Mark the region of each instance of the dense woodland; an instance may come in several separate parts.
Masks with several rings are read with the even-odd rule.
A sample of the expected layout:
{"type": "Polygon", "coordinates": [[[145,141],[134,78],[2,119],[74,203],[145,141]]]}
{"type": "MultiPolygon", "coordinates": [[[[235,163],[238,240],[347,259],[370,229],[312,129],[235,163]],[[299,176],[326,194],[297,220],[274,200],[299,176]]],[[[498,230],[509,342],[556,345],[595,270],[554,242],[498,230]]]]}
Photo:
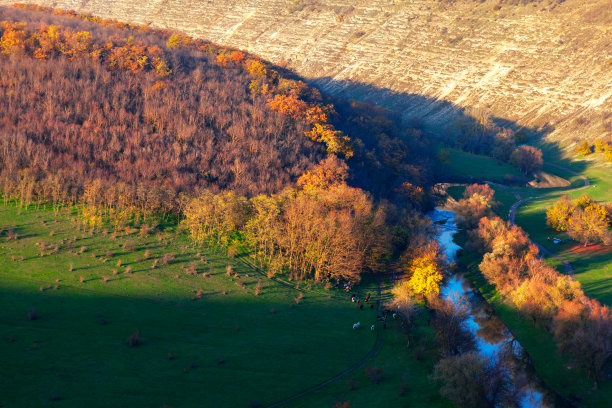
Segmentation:
{"type": "Polygon", "coordinates": [[[197,243],[212,240],[229,247],[237,239],[248,245],[276,271],[286,271],[293,278],[358,280],[362,271],[378,271],[407,246],[415,216],[412,211],[427,206],[432,152],[420,131],[398,127],[399,120],[386,111],[353,101],[338,102],[338,110],[326,97],[286,71],[247,54],[167,31],[35,6],[22,6],[0,10],[0,139],[0,182],[5,203],[12,198],[25,207],[47,201],[57,206],[78,203],[83,221],[94,229],[110,223],[116,228],[149,223],[173,213],[185,216],[185,224],[197,243]]]}
{"type": "MultiPolygon", "coordinates": [[[[176,194],[206,188],[216,191],[227,189],[246,195],[277,192],[290,185],[325,156],[325,151],[351,159],[352,183],[388,196],[401,192],[402,183],[424,185],[429,182],[427,156],[416,146],[410,151],[407,144],[418,141],[418,132],[409,140],[399,139],[405,136],[384,114],[373,113],[364,108],[344,111],[340,117],[332,106],[323,102],[320,93],[298,80],[285,78],[258,59],[169,32],[105,21],[63,12],[69,17],[2,9],[0,30],[2,51],[0,80],[1,104],[0,129],[3,133],[2,176],[5,193],[15,195],[23,181],[36,189],[26,194],[53,200],[76,201],[95,178],[137,201],[138,189],[144,187],[155,192],[147,204],[152,211],[164,211],[160,198],[171,208],[177,209],[176,194]],[[60,182],[64,197],[49,196],[45,191],[60,182]],[[333,125],[358,132],[361,137],[353,141],[333,125]],[[378,132],[367,132],[378,125],[378,132]]],[[[118,202],[115,196],[107,201],[118,202]]]]}
{"type": "MultiPolygon", "coordinates": [[[[201,51],[165,52],[158,45],[148,46],[128,36],[116,36],[105,39],[106,33],[92,33],[51,26],[38,27],[24,35],[37,40],[41,49],[44,40],[57,42],[50,45],[45,58],[35,58],[39,51],[15,46],[9,48],[7,36],[11,32],[19,32],[21,27],[4,23],[1,28],[3,53],[0,63],[1,108],[0,119],[3,146],[1,159],[4,183],[20,184],[10,177],[29,177],[43,181],[47,176],[62,180],[64,192],[73,191],[69,199],[76,199],[90,179],[98,178],[111,185],[123,183],[126,189],[144,187],[168,191],[172,199],[176,192],[189,192],[200,186],[232,190],[247,194],[277,191],[289,185],[324,156],[324,148],[303,135],[309,129],[307,123],[267,109],[265,97],[250,95],[248,86],[251,79],[248,71],[218,66],[213,56],[201,51]],[[161,79],[156,69],[138,65],[135,70],[115,68],[132,60],[152,60],[152,53],[166,59],[174,72],[161,79]],[[71,39],[86,37],[81,55],[69,56],[65,49],[71,39]],[[90,55],[98,50],[107,51],[97,62],[90,55]]],[[[164,44],[153,36],[147,37],[154,44],[164,44]]]]}

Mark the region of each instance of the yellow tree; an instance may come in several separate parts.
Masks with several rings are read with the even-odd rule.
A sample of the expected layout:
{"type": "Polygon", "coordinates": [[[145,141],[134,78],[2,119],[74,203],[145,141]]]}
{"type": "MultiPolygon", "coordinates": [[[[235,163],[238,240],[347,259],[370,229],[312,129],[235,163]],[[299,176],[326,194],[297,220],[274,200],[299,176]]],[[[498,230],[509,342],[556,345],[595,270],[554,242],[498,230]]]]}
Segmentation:
{"type": "Polygon", "coordinates": [[[547,221],[547,225],[552,228],[558,231],[566,231],[568,226],[571,215],[575,207],[575,205],[571,203],[568,196],[564,195],[556,202],[554,206],[547,210],[546,215],[547,221]]]}
{"type": "Polygon", "coordinates": [[[306,136],[317,142],[322,142],[326,144],[328,153],[333,154],[342,154],[347,159],[353,156],[353,152],[351,144],[350,138],[340,131],[335,129],[332,125],[316,123],[310,132],[305,132],[306,136]]]}
{"type": "Polygon", "coordinates": [[[333,155],[331,155],[319,163],[311,170],[309,170],[298,179],[297,184],[305,191],[315,191],[321,189],[326,189],[332,186],[344,183],[348,175],[348,166],[344,162],[333,155]]]}
{"type": "Polygon", "coordinates": [[[583,141],[576,147],[575,151],[576,153],[585,156],[583,155],[588,155],[592,153],[592,149],[588,142],[584,141],[583,141]]]}
{"type": "Polygon", "coordinates": [[[428,245],[423,254],[413,259],[409,267],[409,271],[411,276],[408,283],[414,294],[425,297],[438,296],[440,291],[440,283],[443,279],[443,274],[436,247],[432,245],[428,245]]]}

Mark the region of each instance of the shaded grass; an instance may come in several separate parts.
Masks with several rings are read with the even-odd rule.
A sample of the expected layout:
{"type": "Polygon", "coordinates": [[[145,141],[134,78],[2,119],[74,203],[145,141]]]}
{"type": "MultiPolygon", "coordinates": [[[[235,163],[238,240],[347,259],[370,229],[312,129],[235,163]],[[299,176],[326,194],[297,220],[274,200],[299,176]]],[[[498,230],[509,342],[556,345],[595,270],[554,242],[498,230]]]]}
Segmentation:
{"type": "MultiPolygon", "coordinates": [[[[384,346],[381,351],[367,366],[382,369],[382,379],[379,384],[373,384],[362,368],[350,376],[290,406],[294,407],[334,407],[336,403],[349,401],[351,408],[368,408],[381,406],[396,407],[453,407],[449,401],[440,396],[439,391],[440,384],[430,378],[434,366],[440,358],[440,352],[434,341],[434,332],[428,323],[428,312],[422,308],[409,334],[402,328],[399,320],[388,319],[386,331],[382,329],[381,322],[376,323],[378,330],[383,330],[384,340],[384,346]],[[419,359],[415,359],[415,354],[419,354],[419,359]],[[400,394],[400,388],[405,392],[400,394]]],[[[371,293],[375,293],[373,283],[370,281],[371,293]]],[[[385,292],[382,297],[390,297],[389,293],[385,292]]]]}
{"type": "Polygon", "coordinates": [[[449,163],[443,166],[439,174],[441,179],[450,181],[469,182],[474,178],[492,181],[498,183],[502,183],[506,180],[506,176],[511,176],[520,179],[524,178],[521,172],[516,168],[507,163],[500,162],[491,157],[464,152],[458,149],[450,148],[450,156],[449,163]]]}
{"type": "MultiPolygon", "coordinates": [[[[365,328],[376,321],[376,309],[359,310],[346,293],[303,283],[299,290],[269,280],[241,262],[242,253],[231,259],[213,247],[192,248],[188,238],[171,227],[150,236],[121,232],[115,241],[111,235],[80,232],[71,220],[72,215],[57,215],[48,210],[19,212],[14,206],[0,207],[0,225],[15,225],[20,238],[14,242],[0,236],[0,342],[3,351],[0,355],[0,395],[5,406],[167,406],[178,407],[205,406],[226,407],[247,406],[254,400],[265,406],[302,391],[335,375],[359,361],[374,345],[375,333],[368,330],[352,331],[352,324],[359,320],[365,328]],[[127,344],[128,337],[138,330],[142,344],[132,347],[127,344]],[[40,255],[40,241],[50,248],[59,245],[58,253],[40,255]],[[175,255],[168,265],[152,264],[170,253],[175,255]],[[26,313],[36,308],[37,319],[29,321],[26,313]],[[237,276],[228,277],[225,272],[229,264],[237,276]],[[261,279],[263,285],[260,296],[254,294],[261,279]],[[299,293],[305,293],[298,306],[294,300],[299,293]],[[66,240],[74,237],[78,239],[68,247],[66,240]]],[[[375,283],[371,281],[356,289],[361,294],[370,291],[376,301],[375,283]]],[[[428,387],[432,400],[439,399],[436,386],[428,387]]],[[[311,400],[316,407],[322,405],[315,394],[311,400]]],[[[389,367],[404,362],[388,359],[389,367]]],[[[378,400],[384,404],[388,397],[380,393],[378,400]]],[[[416,375],[426,379],[428,368],[416,375]]]]}

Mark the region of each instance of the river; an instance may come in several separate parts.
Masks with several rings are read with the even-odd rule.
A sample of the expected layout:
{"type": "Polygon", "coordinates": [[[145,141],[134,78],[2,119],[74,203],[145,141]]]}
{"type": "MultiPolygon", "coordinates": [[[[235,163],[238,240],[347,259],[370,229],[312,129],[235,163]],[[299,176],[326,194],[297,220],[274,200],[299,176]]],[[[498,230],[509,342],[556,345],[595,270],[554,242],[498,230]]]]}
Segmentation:
{"type": "MultiPolygon", "coordinates": [[[[491,357],[504,355],[508,356],[513,378],[522,391],[520,404],[521,408],[546,408],[566,404],[554,403],[556,397],[547,390],[540,380],[535,374],[528,355],[516,340],[500,318],[495,315],[492,308],[484,299],[480,293],[462,273],[458,272],[447,278],[441,290],[442,297],[447,298],[454,296],[464,296],[469,300],[470,310],[470,317],[466,324],[466,328],[474,335],[478,351],[487,357],[491,357]]],[[[453,237],[458,231],[453,211],[436,209],[428,214],[437,227],[437,240],[449,262],[456,262],[457,251],[462,248],[453,241],[453,237]]]]}

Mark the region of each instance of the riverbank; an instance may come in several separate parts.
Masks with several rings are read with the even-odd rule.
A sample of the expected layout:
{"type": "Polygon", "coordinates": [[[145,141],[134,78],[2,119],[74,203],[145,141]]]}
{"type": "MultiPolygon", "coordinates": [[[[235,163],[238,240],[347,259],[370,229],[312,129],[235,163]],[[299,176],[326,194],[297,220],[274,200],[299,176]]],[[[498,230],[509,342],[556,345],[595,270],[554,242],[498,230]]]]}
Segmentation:
{"type": "MultiPolygon", "coordinates": [[[[558,350],[552,335],[545,327],[540,324],[533,325],[529,319],[522,318],[514,306],[505,302],[493,286],[489,284],[480,272],[478,266],[482,260],[481,256],[475,253],[466,251],[460,251],[457,255],[457,269],[465,275],[480,292],[496,313],[500,317],[516,339],[524,348],[530,357],[535,371],[546,386],[556,393],[569,403],[582,407],[602,407],[607,405],[612,397],[612,387],[610,381],[601,382],[599,390],[593,390],[593,382],[588,377],[587,373],[572,364],[569,357],[561,354],[558,350]]],[[[467,238],[465,232],[460,232],[455,237],[455,242],[459,245],[464,244],[467,238]]]]}

